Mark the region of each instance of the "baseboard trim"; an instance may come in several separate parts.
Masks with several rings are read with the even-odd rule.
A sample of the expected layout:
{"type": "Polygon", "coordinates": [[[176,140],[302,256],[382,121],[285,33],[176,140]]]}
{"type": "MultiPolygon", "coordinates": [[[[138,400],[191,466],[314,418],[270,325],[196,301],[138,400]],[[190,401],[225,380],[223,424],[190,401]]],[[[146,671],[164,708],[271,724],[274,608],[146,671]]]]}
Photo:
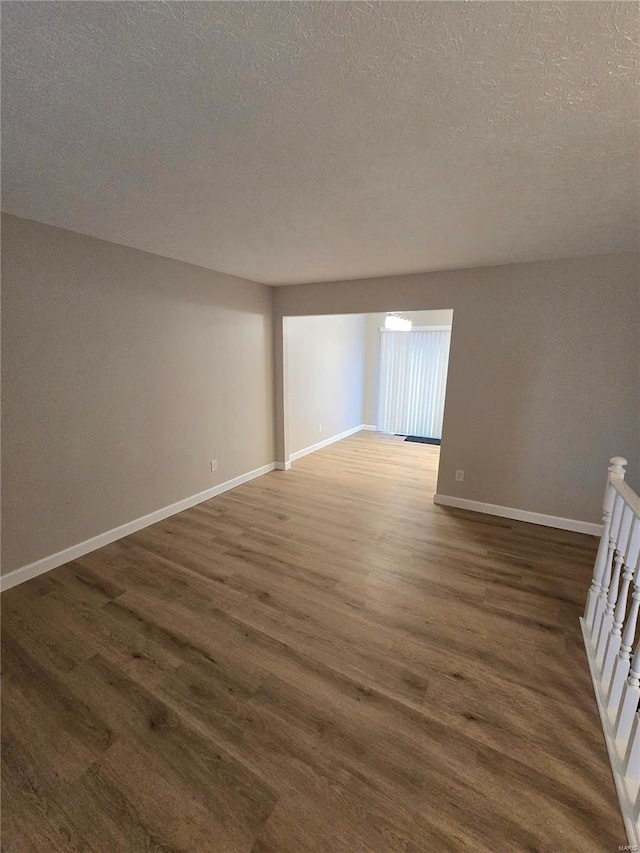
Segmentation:
{"type": "Polygon", "coordinates": [[[276,462],[265,465],[192,496],[98,535],[87,540],[8,573],[0,578],[0,592],[2,592],[111,543],[223,493],[276,469],[276,462]]]}
{"type": "Polygon", "coordinates": [[[534,512],[496,505],[440,494],[436,494],[433,502],[439,505],[462,509],[550,527],[598,536],[602,534],[602,525],[578,520],[542,514],[534,512]]]}
{"type": "Polygon", "coordinates": [[[276,462],[275,465],[275,469],[277,470],[286,471],[290,470],[291,466],[291,461],[286,461],[288,462],[276,462]]]}
{"type": "Polygon", "coordinates": [[[307,455],[330,445],[354,434],[365,428],[362,424],[357,426],[319,442],[304,449],[290,454],[289,458],[291,462],[295,461],[307,455]]]}
{"type": "Polygon", "coordinates": [[[377,425],[367,424],[362,424],[360,427],[361,430],[368,431],[378,431],[378,429],[377,425]]]}

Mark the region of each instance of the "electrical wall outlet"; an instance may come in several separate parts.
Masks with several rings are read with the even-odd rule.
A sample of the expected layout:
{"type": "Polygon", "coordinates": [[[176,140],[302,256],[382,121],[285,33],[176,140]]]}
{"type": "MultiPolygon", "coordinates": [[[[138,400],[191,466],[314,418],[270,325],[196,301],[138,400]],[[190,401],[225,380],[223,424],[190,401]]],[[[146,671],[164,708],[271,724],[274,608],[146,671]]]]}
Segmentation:
{"type": "Polygon", "coordinates": [[[212,472],[216,471],[218,466],[218,462],[217,459],[212,459],[210,463],[210,467],[212,472]]]}
{"type": "Polygon", "coordinates": [[[318,424],[318,433],[322,433],[322,423],[318,424]]]}
{"type": "Polygon", "coordinates": [[[455,476],[455,480],[458,482],[463,482],[464,480],[464,470],[456,470],[455,476]]]}

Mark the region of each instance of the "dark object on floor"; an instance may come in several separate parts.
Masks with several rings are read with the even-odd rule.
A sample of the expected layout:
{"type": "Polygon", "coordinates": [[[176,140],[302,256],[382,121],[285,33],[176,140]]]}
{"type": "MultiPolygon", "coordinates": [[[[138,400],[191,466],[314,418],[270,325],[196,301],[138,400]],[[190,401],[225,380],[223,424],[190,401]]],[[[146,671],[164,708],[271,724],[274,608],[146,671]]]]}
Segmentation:
{"type": "Polygon", "coordinates": [[[432,438],[417,436],[406,436],[405,441],[417,443],[421,443],[433,445],[441,445],[441,439],[436,438],[432,438]]]}

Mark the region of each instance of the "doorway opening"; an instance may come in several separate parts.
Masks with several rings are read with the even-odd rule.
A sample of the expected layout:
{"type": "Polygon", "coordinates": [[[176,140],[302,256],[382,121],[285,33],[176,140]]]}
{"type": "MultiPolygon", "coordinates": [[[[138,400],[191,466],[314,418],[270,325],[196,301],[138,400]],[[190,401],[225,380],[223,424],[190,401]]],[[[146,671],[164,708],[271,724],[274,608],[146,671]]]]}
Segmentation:
{"type": "Polygon", "coordinates": [[[350,447],[366,449],[367,439],[396,447],[392,457],[397,460],[403,455],[428,466],[435,494],[441,442],[446,431],[444,412],[453,310],[404,311],[401,316],[406,322],[401,329],[388,327],[386,313],[283,317],[283,424],[284,462],[278,465],[286,470],[306,456],[361,431],[360,443],[352,441],[350,447]]]}

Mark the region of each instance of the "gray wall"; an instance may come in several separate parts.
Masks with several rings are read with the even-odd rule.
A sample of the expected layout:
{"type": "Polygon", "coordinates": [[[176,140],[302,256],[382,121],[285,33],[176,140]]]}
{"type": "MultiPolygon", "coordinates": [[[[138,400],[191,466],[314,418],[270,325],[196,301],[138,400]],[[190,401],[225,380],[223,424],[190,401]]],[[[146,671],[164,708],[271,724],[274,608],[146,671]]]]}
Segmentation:
{"type": "Polygon", "coordinates": [[[366,339],[365,332],[365,318],[360,315],[285,318],[284,339],[288,448],[288,454],[294,453],[359,425],[362,421],[366,339]],[[317,430],[320,423],[323,431],[317,430]]]}
{"type": "MultiPolygon", "coordinates": [[[[380,328],[384,326],[386,313],[366,314],[366,350],[363,413],[363,422],[368,425],[377,425],[377,401],[380,347],[380,328]]],[[[450,310],[403,312],[403,316],[411,319],[414,327],[434,325],[452,325],[453,312],[450,310]]]]}
{"type": "MultiPolygon", "coordinates": [[[[343,314],[451,308],[455,310],[439,485],[439,493],[588,521],[598,521],[607,459],[618,452],[630,458],[629,483],[640,489],[640,292],[640,255],[625,254],[335,283],[270,288],[12,216],[3,216],[3,381],[2,446],[3,574],[273,461],[273,379],[275,383],[278,459],[284,461],[283,315],[343,314]],[[465,483],[454,482],[456,467],[466,470],[465,483]],[[208,469],[212,457],[218,458],[218,472],[208,469]]],[[[357,424],[355,412],[336,422],[316,408],[293,437],[299,449],[357,424]]],[[[305,388],[296,394],[300,411],[309,405],[305,388]]],[[[358,409],[355,373],[349,400],[358,409]]]]}
{"type": "MultiPolygon", "coordinates": [[[[274,329],[279,332],[281,316],[454,308],[454,317],[438,493],[542,513],[598,523],[607,461],[615,453],[630,459],[629,483],[640,488],[639,430],[640,424],[640,293],[640,254],[617,254],[554,261],[330,283],[308,284],[276,288],[274,329]],[[465,482],[455,483],[455,469],[465,469],[465,482]]],[[[284,451],[283,406],[278,394],[280,370],[276,367],[276,414],[278,459],[284,451]]]]}
{"type": "Polygon", "coordinates": [[[3,537],[3,574],[273,461],[272,291],[269,287],[11,216],[2,216],[3,346],[2,481],[3,537]],[[210,472],[211,458],[218,458],[218,472],[210,472]]]}

